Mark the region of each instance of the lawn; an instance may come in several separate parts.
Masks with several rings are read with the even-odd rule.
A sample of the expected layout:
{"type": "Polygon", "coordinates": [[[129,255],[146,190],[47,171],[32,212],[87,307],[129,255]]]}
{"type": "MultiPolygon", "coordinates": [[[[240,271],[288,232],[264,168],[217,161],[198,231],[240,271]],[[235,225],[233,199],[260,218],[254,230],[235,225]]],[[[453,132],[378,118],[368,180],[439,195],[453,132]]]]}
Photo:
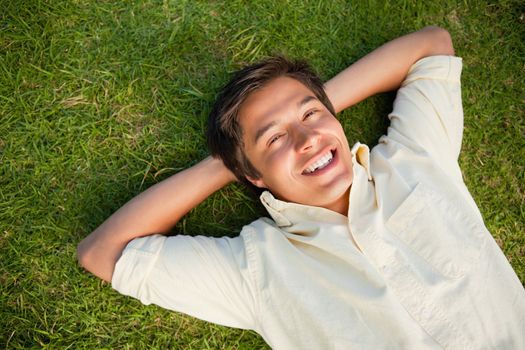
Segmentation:
{"type": "MultiPolygon", "coordinates": [[[[207,156],[204,135],[207,115],[217,92],[235,69],[275,52],[308,59],[325,80],[379,45],[395,37],[434,23],[450,30],[458,56],[464,57],[462,80],[465,127],[461,163],[465,182],[476,200],[487,225],[523,283],[525,279],[525,120],[524,116],[525,16],[521,1],[292,1],[174,1],[77,1],[0,0],[0,30],[0,348],[88,348],[259,349],[268,347],[257,334],[211,324],[124,297],[79,267],[75,258],[76,244],[122,204],[146,188],[207,156]]],[[[214,195],[179,222],[172,232],[179,234],[236,235],[242,225],[264,214],[260,207],[240,186],[232,185],[214,195]]],[[[393,95],[385,94],[367,100],[340,115],[351,144],[359,140],[373,146],[384,130],[393,95]]]]}

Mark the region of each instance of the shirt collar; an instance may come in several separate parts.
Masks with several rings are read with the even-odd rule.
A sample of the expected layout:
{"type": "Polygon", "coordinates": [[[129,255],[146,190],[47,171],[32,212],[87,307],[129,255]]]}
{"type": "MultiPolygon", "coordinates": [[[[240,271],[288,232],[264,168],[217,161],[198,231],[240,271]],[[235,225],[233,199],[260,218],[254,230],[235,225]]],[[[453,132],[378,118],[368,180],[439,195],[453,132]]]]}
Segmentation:
{"type": "MultiPolygon", "coordinates": [[[[264,191],[260,197],[262,203],[275,222],[280,227],[287,227],[305,221],[319,221],[331,223],[347,223],[347,217],[331,210],[324,208],[283,201],[276,198],[268,191],[264,191]]],[[[353,184],[364,182],[371,180],[369,164],[370,164],[369,147],[358,142],[351,149],[354,174],[353,184]]],[[[352,188],[350,193],[356,189],[352,188]]]]}

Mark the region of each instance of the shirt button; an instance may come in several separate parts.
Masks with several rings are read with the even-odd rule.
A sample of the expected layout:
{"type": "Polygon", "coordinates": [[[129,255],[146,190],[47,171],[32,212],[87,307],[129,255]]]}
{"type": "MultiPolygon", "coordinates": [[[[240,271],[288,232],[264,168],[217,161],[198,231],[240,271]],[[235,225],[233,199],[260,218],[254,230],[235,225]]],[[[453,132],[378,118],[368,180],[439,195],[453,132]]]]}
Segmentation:
{"type": "Polygon", "coordinates": [[[388,265],[383,265],[381,269],[382,269],[384,275],[390,275],[392,272],[392,267],[388,265]]]}
{"type": "Polygon", "coordinates": [[[421,312],[421,316],[423,320],[430,320],[432,317],[433,316],[432,311],[429,307],[423,307],[422,311],[421,312]]]}

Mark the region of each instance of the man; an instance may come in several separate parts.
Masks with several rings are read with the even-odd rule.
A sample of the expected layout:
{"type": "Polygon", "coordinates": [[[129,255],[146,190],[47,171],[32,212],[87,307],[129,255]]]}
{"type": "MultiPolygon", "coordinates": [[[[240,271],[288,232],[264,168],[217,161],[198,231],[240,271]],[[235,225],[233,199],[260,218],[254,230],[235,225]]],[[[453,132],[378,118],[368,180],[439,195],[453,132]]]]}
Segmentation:
{"type": "Polygon", "coordinates": [[[222,91],[210,116],[208,139],[213,156],[157,184],[127,203],[78,245],[79,260],[83,266],[124,294],[223,325],[256,330],[273,348],[288,349],[422,349],[426,348],[477,349],[481,348],[510,349],[525,348],[525,293],[518,279],[484,225],[479,212],[463,182],[458,162],[462,133],[462,111],[460,85],[461,59],[455,56],[450,36],[444,29],[428,27],[383,45],[322,85],[306,66],[275,57],[240,71],[222,91]],[[213,193],[236,179],[262,191],[261,200],[273,219],[262,218],[246,226],[237,238],[162,237],[187,212],[213,193]],[[400,88],[390,117],[391,125],[372,152],[359,142],[351,149],[334,114],[376,93],[400,88]]]}

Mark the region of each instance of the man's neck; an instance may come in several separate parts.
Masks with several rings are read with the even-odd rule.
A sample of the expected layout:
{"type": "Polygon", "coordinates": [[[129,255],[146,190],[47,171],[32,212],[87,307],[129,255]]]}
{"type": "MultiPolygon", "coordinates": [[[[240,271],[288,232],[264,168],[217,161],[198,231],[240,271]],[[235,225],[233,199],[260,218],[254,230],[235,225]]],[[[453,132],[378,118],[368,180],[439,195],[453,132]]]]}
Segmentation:
{"type": "Polygon", "coordinates": [[[348,216],[349,205],[351,185],[348,190],[337,200],[335,202],[325,206],[325,208],[339,213],[345,216],[348,216]]]}

